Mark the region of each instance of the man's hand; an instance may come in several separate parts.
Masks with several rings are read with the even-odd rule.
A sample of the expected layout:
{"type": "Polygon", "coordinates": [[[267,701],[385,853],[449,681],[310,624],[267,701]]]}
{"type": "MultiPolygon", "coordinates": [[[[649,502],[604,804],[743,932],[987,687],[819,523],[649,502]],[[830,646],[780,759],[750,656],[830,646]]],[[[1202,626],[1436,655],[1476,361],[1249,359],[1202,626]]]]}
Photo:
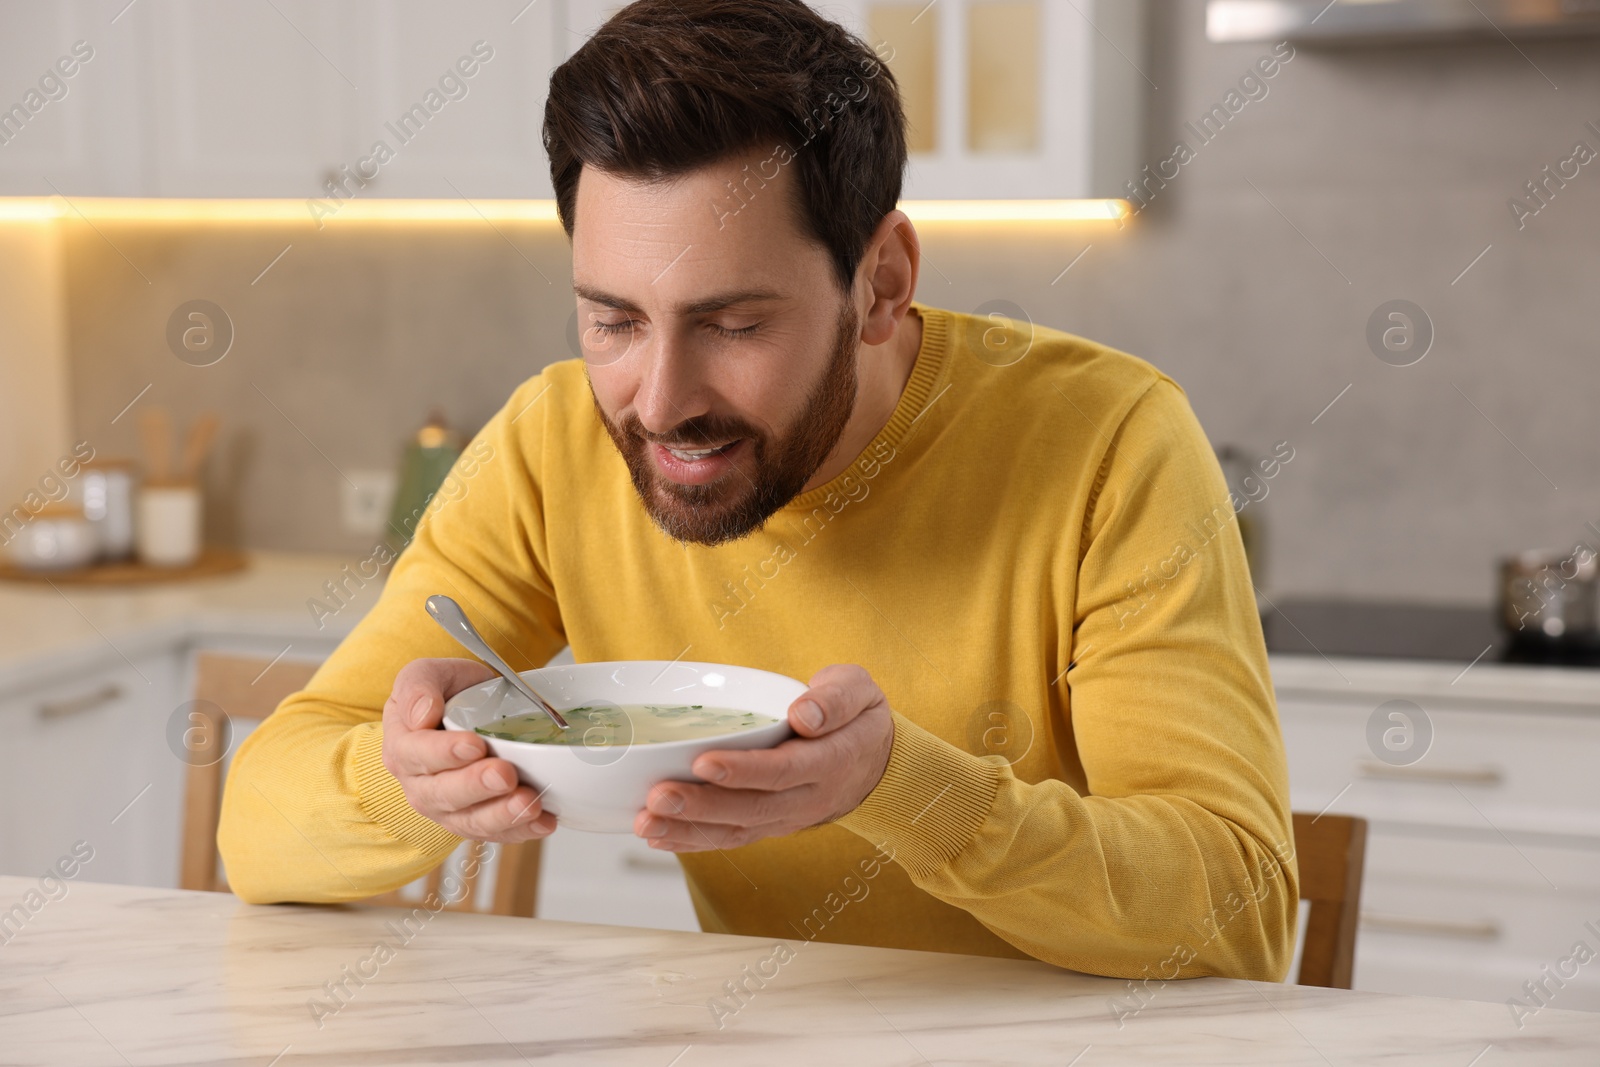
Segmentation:
{"type": "Polygon", "coordinates": [[[556,828],[555,816],[544,812],[534,790],[517,782],[516,768],[503,758],[487,758],[486,738],[473,732],[439,730],[445,700],[468,687],[496,676],[489,667],[469,659],[422,659],[411,662],[399,672],[383,711],[383,759],[386,767],[399,780],[412,809],[462,837],[473,840],[511,843],[545,837],[556,828]]]}
{"type": "Polygon", "coordinates": [[[662,782],[650,789],[646,808],[636,816],[634,831],[654,848],[677,851],[732,848],[835,820],[857,807],[879,782],[889,759],[894,725],[884,694],[860,665],[833,665],[816,672],[807,691],[788,708],[788,719],[799,737],[765,750],[717,750],[700,754],[691,769],[712,784],[662,782]]]}

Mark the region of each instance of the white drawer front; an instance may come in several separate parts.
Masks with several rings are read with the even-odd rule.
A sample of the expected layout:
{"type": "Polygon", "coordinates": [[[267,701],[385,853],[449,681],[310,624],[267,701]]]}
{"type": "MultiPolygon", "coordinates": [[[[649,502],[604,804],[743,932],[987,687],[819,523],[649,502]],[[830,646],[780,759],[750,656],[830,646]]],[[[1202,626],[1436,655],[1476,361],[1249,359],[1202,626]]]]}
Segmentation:
{"type": "Polygon", "coordinates": [[[1513,997],[1529,1001],[1524,982],[1547,983],[1541,997],[1552,1007],[1600,1011],[1600,848],[1563,848],[1526,844],[1513,846],[1494,834],[1474,839],[1379,832],[1370,834],[1362,901],[1363,920],[1356,944],[1356,989],[1504,1002],[1513,997]],[[1585,965],[1569,960],[1580,941],[1596,957],[1585,965]]]}
{"type": "Polygon", "coordinates": [[[1431,724],[1432,743],[1420,761],[1395,767],[1379,759],[1368,741],[1368,721],[1383,699],[1360,702],[1282,698],[1280,712],[1289,760],[1293,805],[1298,810],[1331,811],[1361,815],[1375,821],[1406,822],[1520,834],[1600,836],[1600,709],[1593,715],[1468,708],[1423,698],[1416,700],[1431,724]]]}

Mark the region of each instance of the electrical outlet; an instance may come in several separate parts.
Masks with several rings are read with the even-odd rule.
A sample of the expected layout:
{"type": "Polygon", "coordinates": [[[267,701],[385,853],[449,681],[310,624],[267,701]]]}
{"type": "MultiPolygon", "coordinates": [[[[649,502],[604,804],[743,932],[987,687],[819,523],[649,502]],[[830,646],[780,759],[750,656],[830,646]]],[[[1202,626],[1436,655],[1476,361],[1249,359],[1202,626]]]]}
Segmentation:
{"type": "Polygon", "coordinates": [[[384,470],[351,470],[341,482],[342,496],[342,526],[347,533],[363,536],[379,536],[387,524],[398,484],[396,472],[384,470]]]}

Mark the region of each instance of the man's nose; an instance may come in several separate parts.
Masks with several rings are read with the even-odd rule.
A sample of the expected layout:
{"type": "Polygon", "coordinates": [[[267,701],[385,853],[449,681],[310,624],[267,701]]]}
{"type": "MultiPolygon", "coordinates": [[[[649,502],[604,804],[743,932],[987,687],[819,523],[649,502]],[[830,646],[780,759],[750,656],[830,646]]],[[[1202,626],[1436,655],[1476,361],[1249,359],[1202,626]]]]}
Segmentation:
{"type": "Polygon", "coordinates": [[[643,368],[634,403],[635,412],[647,433],[664,434],[686,421],[707,413],[707,392],[703,368],[697,356],[681,338],[667,335],[668,331],[659,331],[640,354],[643,368]]]}

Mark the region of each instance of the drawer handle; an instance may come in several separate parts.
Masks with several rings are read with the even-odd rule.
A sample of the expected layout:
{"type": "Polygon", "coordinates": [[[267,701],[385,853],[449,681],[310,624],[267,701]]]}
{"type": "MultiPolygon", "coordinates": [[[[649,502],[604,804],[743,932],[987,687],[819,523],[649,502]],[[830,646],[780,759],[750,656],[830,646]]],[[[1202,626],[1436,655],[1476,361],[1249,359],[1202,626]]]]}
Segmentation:
{"type": "Polygon", "coordinates": [[[1360,777],[1440,784],[1498,785],[1503,783],[1504,773],[1496,767],[1462,768],[1428,768],[1412,766],[1393,766],[1376,761],[1364,760],[1357,765],[1360,777]]]}
{"type": "Polygon", "coordinates": [[[123,695],[123,689],[118,685],[113,683],[81,696],[58,701],[41,702],[38,706],[38,716],[42,719],[57,719],[87,712],[120,699],[123,695]]]}
{"type": "Polygon", "coordinates": [[[624,863],[627,867],[655,872],[663,872],[667,871],[678,872],[681,868],[676,858],[666,857],[644,856],[633,853],[629,853],[624,856],[624,863]]]}
{"type": "Polygon", "coordinates": [[[1474,940],[1498,940],[1502,933],[1500,925],[1492,920],[1474,921],[1451,921],[1380,914],[1362,911],[1360,918],[1361,928],[1390,932],[1431,935],[1474,940]]]}

